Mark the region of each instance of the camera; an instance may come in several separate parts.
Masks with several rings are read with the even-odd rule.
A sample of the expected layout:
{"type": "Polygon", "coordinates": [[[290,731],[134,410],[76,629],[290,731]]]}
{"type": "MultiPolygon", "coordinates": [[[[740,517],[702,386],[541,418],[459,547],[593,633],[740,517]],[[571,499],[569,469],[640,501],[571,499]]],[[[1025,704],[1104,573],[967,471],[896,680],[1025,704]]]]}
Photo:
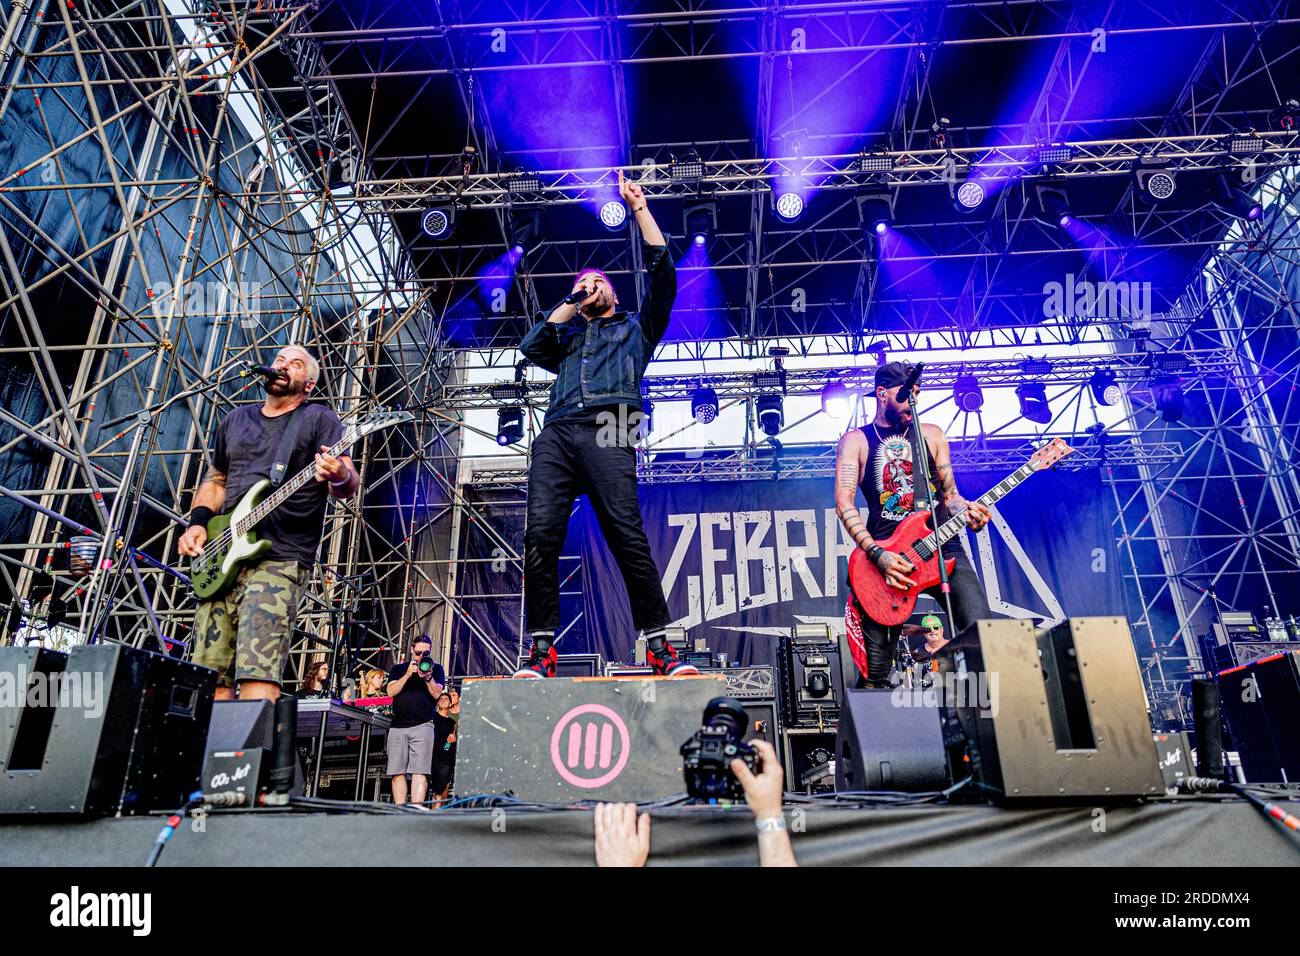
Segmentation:
{"type": "Polygon", "coordinates": [[[418,657],[417,666],[419,673],[423,676],[428,676],[433,669],[434,664],[432,654],[426,651],[418,657]]]}
{"type": "Polygon", "coordinates": [[[755,749],[742,741],[749,716],[740,701],[730,697],[718,697],[709,701],[704,711],[702,728],[680,747],[688,796],[696,799],[740,801],[744,799],[743,789],[730,768],[732,760],[740,758],[753,773],[759,773],[762,759],[755,749]]]}

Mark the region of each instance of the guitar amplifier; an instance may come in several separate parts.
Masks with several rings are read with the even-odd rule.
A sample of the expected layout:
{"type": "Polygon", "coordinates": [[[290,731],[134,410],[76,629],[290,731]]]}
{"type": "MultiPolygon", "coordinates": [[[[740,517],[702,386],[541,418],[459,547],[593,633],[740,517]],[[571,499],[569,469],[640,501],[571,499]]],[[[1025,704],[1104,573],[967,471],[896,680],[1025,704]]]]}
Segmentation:
{"type": "Polygon", "coordinates": [[[832,637],[826,625],[799,625],[793,627],[790,634],[782,637],[779,647],[781,691],[785,727],[832,727],[838,718],[844,700],[845,680],[841,643],[832,637]]]}
{"type": "Polygon", "coordinates": [[[1247,781],[1254,783],[1300,782],[1300,651],[1291,651],[1253,661],[1248,664],[1221,672],[1217,676],[1223,717],[1240,758],[1247,781]]]}

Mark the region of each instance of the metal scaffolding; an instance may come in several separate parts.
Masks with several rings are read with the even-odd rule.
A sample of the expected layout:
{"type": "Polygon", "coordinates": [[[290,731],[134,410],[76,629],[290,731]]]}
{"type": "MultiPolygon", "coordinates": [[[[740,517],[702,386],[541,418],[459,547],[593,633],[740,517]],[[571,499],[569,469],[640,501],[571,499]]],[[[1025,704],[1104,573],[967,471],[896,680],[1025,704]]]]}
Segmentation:
{"type": "MultiPolygon", "coordinates": [[[[1033,443],[1061,435],[1081,446],[1069,466],[1103,469],[1139,652],[1167,686],[1198,663],[1194,641],[1217,607],[1292,609],[1300,567],[1300,486],[1293,455],[1300,420],[1295,130],[1269,125],[1280,98],[1258,93],[1296,66],[1300,18],[1288,2],[1255,7],[1019,2],[622,3],[582,0],[555,15],[544,2],[497,3],[85,2],[11,5],[0,33],[0,439],[13,464],[4,471],[0,587],[12,606],[7,629],[60,622],[82,634],[156,647],[187,643],[194,605],[174,546],[219,418],[252,396],[241,365],[299,341],[321,356],[323,398],[347,420],[387,406],[414,411],[415,424],[373,436],[353,452],[367,487],[362,501],[330,505],[324,549],[306,596],[294,666],[334,649],[345,629],[361,661],[378,665],[412,633],[433,633],[447,662],[455,621],[466,623],[459,542],[470,526],[492,538],[512,594],[522,578],[519,549],[474,490],[523,490],[527,453],[485,464],[462,456],[466,412],[500,404],[473,371],[513,368],[519,337],[579,269],[593,263],[640,288],[641,250],[631,236],[561,218],[607,196],[620,168],[637,177],[668,219],[682,198],[715,199],[721,213],[707,265],[680,267],[729,283],[724,301],[697,307],[702,333],[663,343],[645,387],[649,401],[681,401],[703,383],[727,400],[753,405],[752,371],[674,373],[674,364],[723,359],[765,363],[772,347],[844,360],[820,369],[790,368],[787,395],[816,395],[829,375],[861,388],[864,354],[961,350],[963,360],[930,362],[929,386],[941,393],[972,371],[987,389],[1015,387],[1023,365],[984,350],[1105,344],[1105,354],[1057,355],[1040,378],[1068,391],[1050,425],[1017,424],[955,445],[958,465],[993,468],[1018,462],[1033,443]],[[617,134],[606,164],[583,164],[590,150],[503,144],[483,82],[492,76],[606,70],[617,134]],[[753,62],[752,132],[744,137],[640,135],[625,89],[628,70],[716,69],[730,61],[753,62]],[[804,128],[807,105],[780,103],[792,56],[841,57],[846,72],[888,55],[901,71],[887,129],[853,131],[851,152],[804,128]],[[1156,111],[1076,117],[1075,104],[1095,57],[1099,24],[1114,42],[1184,40],[1196,48],[1176,96],[1156,111]],[[1031,44],[1056,50],[1035,97],[1015,121],[954,122],[936,145],[937,94],[962,109],[937,77],[943,56],[1013,56],[1031,44]],[[1182,267],[1147,315],[1044,313],[1041,275],[1068,272],[1093,283],[1119,282],[1170,261],[1182,267]],[[1234,222],[1181,186],[1172,203],[1145,203],[1131,173],[1145,156],[1188,183],[1225,168],[1257,175],[1266,208],[1258,221],[1234,222]],[[531,208],[561,217],[510,275],[504,308],[482,302],[481,274],[511,243],[511,215],[531,208]],[[1064,182],[1098,236],[1083,256],[1075,241],[1035,222],[1034,182],[1064,182]],[[1087,407],[1091,374],[1112,368],[1127,391],[1123,427],[1088,432],[1064,407],[1087,407]],[[908,249],[883,264],[854,202],[864,188],[890,193],[908,249]],[[793,177],[817,184],[818,212],[791,223],[772,216],[773,185],[793,177]],[[948,203],[955,171],[980,170],[993,195],[976,215],[962,216],[948,203]],[[435,203],[449,203],[470,226],[447,243],[425,239],[411,223],[435,203]],[[1180,382],[1188,414],[1168,422],[1154,388],[1165,374],[1180,382]],[[426,149],[412,146],[433,102],[452,118],[426,149]],[[67,561],[74,538],[95,552],[89,566],[67,561]],[[908,280],[927,269],[940,278],[920,292],[908,280]],[[700,167],[686,176],[679,163],[692,150],[700,167]],[[1047,163],[1042,146],[1068,147],[1047,163]]],[[[772,445],[752,426],[745,444],[693,458],[646,443],[640,467],[645,481],[769,479],[829,475],[834,449],[787,445],[774,471],[772,445]]],[[[530,371],[518,400],[535,430],[547,383],[530,371]]],[[[518,645],[518,634],[475,634],[505,668],[518,645]]]]}

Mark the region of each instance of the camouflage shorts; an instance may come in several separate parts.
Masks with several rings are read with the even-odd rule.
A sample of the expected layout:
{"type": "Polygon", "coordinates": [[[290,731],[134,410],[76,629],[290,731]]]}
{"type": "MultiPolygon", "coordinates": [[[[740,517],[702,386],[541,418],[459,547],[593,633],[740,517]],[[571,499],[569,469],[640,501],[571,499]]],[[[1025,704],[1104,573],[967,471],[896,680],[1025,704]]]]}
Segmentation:
{"type": "Polygon", "coordinates": [[[229,687],[239,680],[258,680],[280,684],[298,606],[307,575],[297,562],[264,560],[241,569],[231,589],[208,601],[200,603],[195,613],[194,628],[193,662],[217,670],[220,686],[229,687]]]}

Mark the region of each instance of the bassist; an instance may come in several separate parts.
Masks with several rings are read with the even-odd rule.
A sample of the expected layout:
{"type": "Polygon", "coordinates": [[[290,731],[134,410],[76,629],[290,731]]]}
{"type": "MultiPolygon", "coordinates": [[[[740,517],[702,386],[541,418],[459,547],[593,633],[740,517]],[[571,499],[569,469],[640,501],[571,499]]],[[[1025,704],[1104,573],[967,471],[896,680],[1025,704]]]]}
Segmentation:
{"type": "Polygon", "coordinates": [[[179,540],[180,553],[193,558],[203,553],[209,519],[235,503],[260,480],[270,478],[281,452],[282,437],[292,429],[285,473],[293,474],[314,464],[316,481],[299,488],[259,524],[256,532],[272,544],[262,558],[241,568],[233,587],[198,605],[194,619],[193,662],[218,670],[217,700],[233,698],[236,686],[242,699],[277,699],[298,603],[321,541],[327,497],[343,500],[355,495],[360,479],[349,455],[330,456],[328,452],[344,431],[336,413],[324,404],[307,402],[319,378],[318,360],[300,346],[288,346],[278,353],[272,366],[281,376],[265,381],[266,399],[261,405],[241,406],[225,418],[218,429],[211,468],[195,493],[189,527],[179,540]]]}
{"type": "MultiPolygon", "coordinates": [[[[914,509],[910,432],[912,405],[908,396],[898,396],[912,368],[904,362],[891,362],[880,367],[875,374],[877,409],[873,422],[845,434],[838,443],[835,496],[837,513],[848,534],[878,568],[889,585],[904,590],[916,584],[908,575],[916,569],[903,556],[881,549],[874,541],[887,539],[914,509]],[[865,519],[856,506],[856,495],[860,488],[867,503],[865,519]]],[[[851,654],[866,687],[884,687],[901,629],[882,626],[865,615],[850,586],[846,614],[846,627],[851,654]]],[[[956,488],[946,436],[938,426],[922,425],[929,460],[929,471],[938,485],[942,502],[935,510],[939,522],[964,509],[968,527],[977,532],[988,523],[991,514],[982,503],[965,501],[956,488]]],[[[974,621],[992,616],[979,579],[956,538],[944,545],[944,553],[958,561],[950,578],[954,633],[959,634],[974,621]]],[[[937,585],[926,592],[943,601],[937,585]]]]}

